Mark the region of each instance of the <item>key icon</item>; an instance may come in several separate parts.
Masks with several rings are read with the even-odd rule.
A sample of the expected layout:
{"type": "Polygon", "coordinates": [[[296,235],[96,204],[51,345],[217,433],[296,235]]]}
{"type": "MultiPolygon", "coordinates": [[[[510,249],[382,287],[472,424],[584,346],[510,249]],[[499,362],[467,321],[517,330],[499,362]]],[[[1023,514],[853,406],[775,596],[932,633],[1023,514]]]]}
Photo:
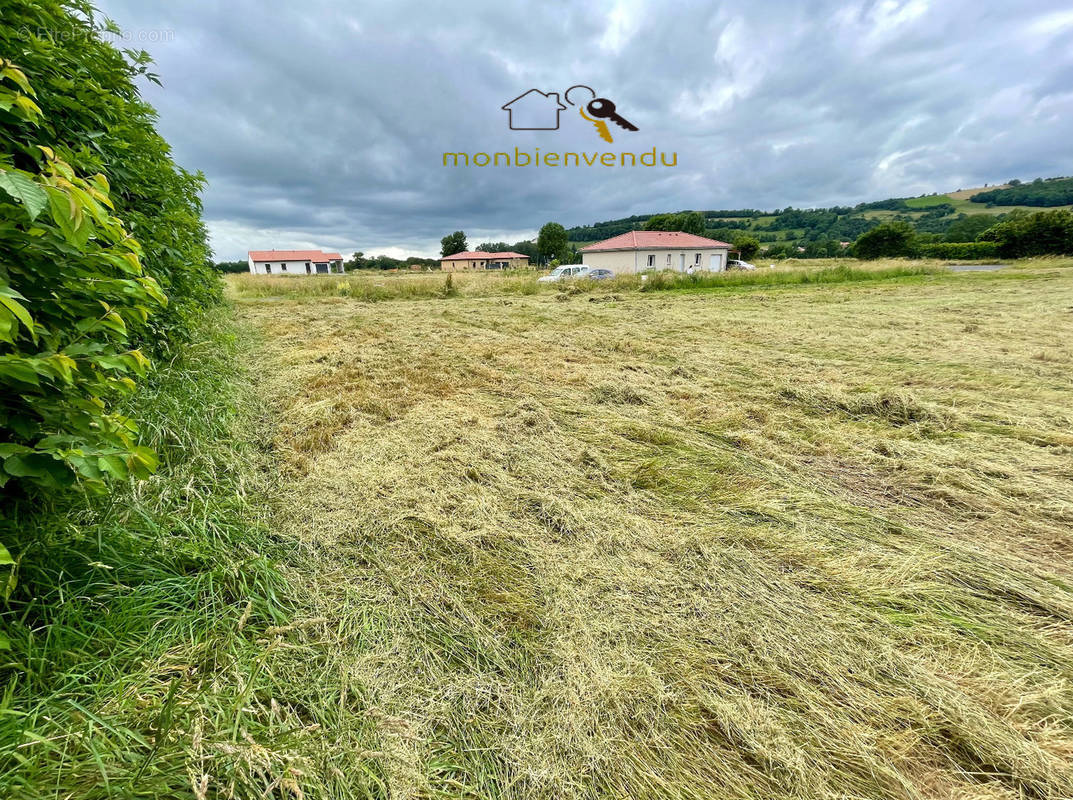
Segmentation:
{"type": "Polygon", "coordinates": [[[609,119],[626,130],[637,131],[638,128],[616,112],[615,104],[610,100],[603,98],[595,98],[587,104],[587,110],[594,116],[603,119],[609,119]]]}
{"type": "Polygon", "coordinates": [[[606,122],[602,119],[594,119],[586,115],[584,111],[580,111],[581,116],[593,123],[601,139],[610,143],[614,141],[611,135],[606,122]]]}

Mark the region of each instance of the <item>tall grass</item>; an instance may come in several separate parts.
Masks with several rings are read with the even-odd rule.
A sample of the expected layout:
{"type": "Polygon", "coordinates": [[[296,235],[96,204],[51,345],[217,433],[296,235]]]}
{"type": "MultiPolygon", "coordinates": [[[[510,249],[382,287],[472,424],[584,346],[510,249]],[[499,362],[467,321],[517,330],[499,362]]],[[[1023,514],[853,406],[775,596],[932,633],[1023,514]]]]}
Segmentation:
{"type": "MultiPolygon", "coordinates": [[[[18,543],[18,586],[0,614],[11,648],[0,656],[5,691],[0,706],[0,798],[255,797],[287,795],[306,771],[315,775],[301,782],[314,789],[332,780],[329,768],[310,768],[310,731],[338,712],[338,674],[324,675],[287,631],[295,623],[293,594],[273,561],[287,552],[263,524],[273,468],[255,434],[262,399],[250,394],[233,333],[225,322],[204,322],[191,345],[162,368],[136,400],[144,436],[163,456],[159,474],[105,499],[76,497],[44,506],[21,500],[3,508],[3,541],[18,543]]],[[[358,717],[339,731],[362,725],[358,717]]]]}
{"type": "Polygon", "coordinates": [[[558,283],[537,283],[539,273],[531,272],[395,275],[353,274],[342,277],[299,277],[236,275],[227,277],[230,290],[236,299],[272,298],[303,299],[338,297],[373,302],[390,300],[435,299],[446,297],[522,296],[536,294],[651,291],[681,291],[743,287],[841,283],[922,277],[943,274],[946,270],[939,265],[900,263],[899,264],[820,267],[796,266],[792,268],[760,269],[753,271],[699,272],[692,275],[673,272],[655,272],[643,275],[619,275],[603,281],[581,280],[558,283]]]}

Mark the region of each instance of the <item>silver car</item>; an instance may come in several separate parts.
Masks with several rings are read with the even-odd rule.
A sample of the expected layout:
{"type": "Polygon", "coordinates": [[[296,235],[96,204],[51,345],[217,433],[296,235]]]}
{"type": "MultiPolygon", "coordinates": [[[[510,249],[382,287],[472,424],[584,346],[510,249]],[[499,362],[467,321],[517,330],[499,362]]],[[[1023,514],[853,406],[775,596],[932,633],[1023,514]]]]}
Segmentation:
{"type": "Polygon", "coordinates": [[[596,268],[594,269],[590,269],[584,277],[591,280],[603,280],[613,278],[614,274],[611,270],[602,268],[596,268]]]}
{"type": "Polygon", "coordinates": [[[538,283],[555,282],[572,278],[581,278],[586,277],[589,271],[588,267],[581,265],[562,265],[554,269],[549,275],[543,276],[537,279],[538,283]]]}

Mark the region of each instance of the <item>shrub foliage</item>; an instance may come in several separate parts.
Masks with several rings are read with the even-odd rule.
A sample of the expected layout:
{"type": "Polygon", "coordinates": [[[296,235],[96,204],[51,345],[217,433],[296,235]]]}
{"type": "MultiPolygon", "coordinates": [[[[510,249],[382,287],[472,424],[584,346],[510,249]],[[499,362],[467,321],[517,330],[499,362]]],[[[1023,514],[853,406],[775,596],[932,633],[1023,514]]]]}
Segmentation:
{"type": "Polygon", "coordinates": [[[996,257],[999,251],[993,242],[983,241],[981,242],[933,242],[919,245],[917,252],[921,257],[943,259],[983,259],[996,257]]]}
{"type": "Polygon", "coordinates": [[[1054,210],[1029,214],[1023,213],[1014,213],[1005,221],[983,232],[979,238],[996,246],[999,254],[1004,257],[1013,258],[1047,255],[1073,254],[1073,210],[1054,210]]]}
{"type": "Polygon", "coordinates": [[[104,41],[90,5],[60,0],[33,2],[5,2],[5,24],[0,27],[0,264],[0,484],[53,488],[78,481],[97,490],[108,480],[147,475],[156,465],[153,451],[139,445],[136,424],[114,410],[117,399],[132,392],[151,364],[146,353],[166,351],[198,308],[219,300],[219,281],[211,268],[198,195],[203,179],[174,166],[167,145],[154,129],[154,111],[141,100],[133,81],[140,75],[152,77],[145,53],[121,53],[104,41]]]}

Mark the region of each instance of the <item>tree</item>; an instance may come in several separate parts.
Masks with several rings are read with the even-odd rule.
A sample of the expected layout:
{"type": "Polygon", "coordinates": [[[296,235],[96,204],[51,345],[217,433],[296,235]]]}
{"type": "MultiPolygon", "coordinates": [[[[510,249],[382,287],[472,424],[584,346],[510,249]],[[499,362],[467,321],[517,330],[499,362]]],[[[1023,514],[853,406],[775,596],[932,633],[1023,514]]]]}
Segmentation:
{"type": "Polygon", "coordinates": [[[488,242],[479,244],[475,249],[479,252],[506,252],[511,250],[511,246],[505,242],[488,242]]]}
{"type": "Polygon", "coordinates": [[[515,243],[509,250],[516,252],[529,257],[530,261],[535,261],[539,255],[539,251],[534,241],[530,240],[524,240],[515,243]]]}
{"type": "Polygon", "coordinates": [[[554,222],[548,222],[540,229],[537,240],[537,249],[541,257],[546,260],[557,259],[562,259],[568,256],[568,237],[564,228],[561,224],[554,222]]]}
{"type": "Polygon", "coordinates": [[[858,258],[867,259],[873,259],[883,257],[911,256],[915,233],[911,224],[903,221],[893,221],[884,223],[861,235],[856,241],[854,248],[854,253],[858,258]]]}
{"type": "Polygon", "coordinates": [[[973,214],[971,215],[963,215],[948,226],[944,239],[948,242],[974,242],[980,234],[1000,221],[994,214],[973,214]]]}
{"type": "Polygon", "coordinates": [[[748,236],[740,236],[733,241],[734,249],[740,251],[739,256],[741,260],[748,261],[756,256],[760,248],[760,242],[755,238],[748,236]]]}
{"type": "Polygon", "coordinates": [[[645,222],[643,229],[650,231],[679,231],[703,236],[705,232],[705,219],[703,214],[699,212],[688,212],[655,214],[645,222]]]}
{"type": "Polygon", "coordinates": [[[445,258],[452,255],[467,251],[467,244],[466,237],[463,231],[455,231],[441,239],[441,256],[445,258]]]}
{"type": "Polygon", "coordinates": [[[978,240],[996,242],[999,255],[1005,258],[1014,258],[1040,255],[1061,254],[1073,254],[1073,211],[1063,209],[1029,214],[1011,213],[1010,218],[981,233],[978,240]]]}
{"type": "Polygon", "coordinates": [[[351,258],[344,263],[344,267],[345,271],[359,270],[368,268],[368,259],[365,258],[363,252],[357,251],[352,254],[351,258]]]}
{"type": "Polygon", "coordinates": [[[219,272],[226,274],[234,274],[248,272],[249,268],[248,261],[242,260],[238,261],[233,261],[215,262],[213,266],[219,272]]]}
{"type": "Polygon", "coordinates": [[[705,219],[703,214],[694,211],[692,212],[683,212],[677,216],[676,226],[676,230],[700,236],[704,235],[705,227],[705,219]]]}

